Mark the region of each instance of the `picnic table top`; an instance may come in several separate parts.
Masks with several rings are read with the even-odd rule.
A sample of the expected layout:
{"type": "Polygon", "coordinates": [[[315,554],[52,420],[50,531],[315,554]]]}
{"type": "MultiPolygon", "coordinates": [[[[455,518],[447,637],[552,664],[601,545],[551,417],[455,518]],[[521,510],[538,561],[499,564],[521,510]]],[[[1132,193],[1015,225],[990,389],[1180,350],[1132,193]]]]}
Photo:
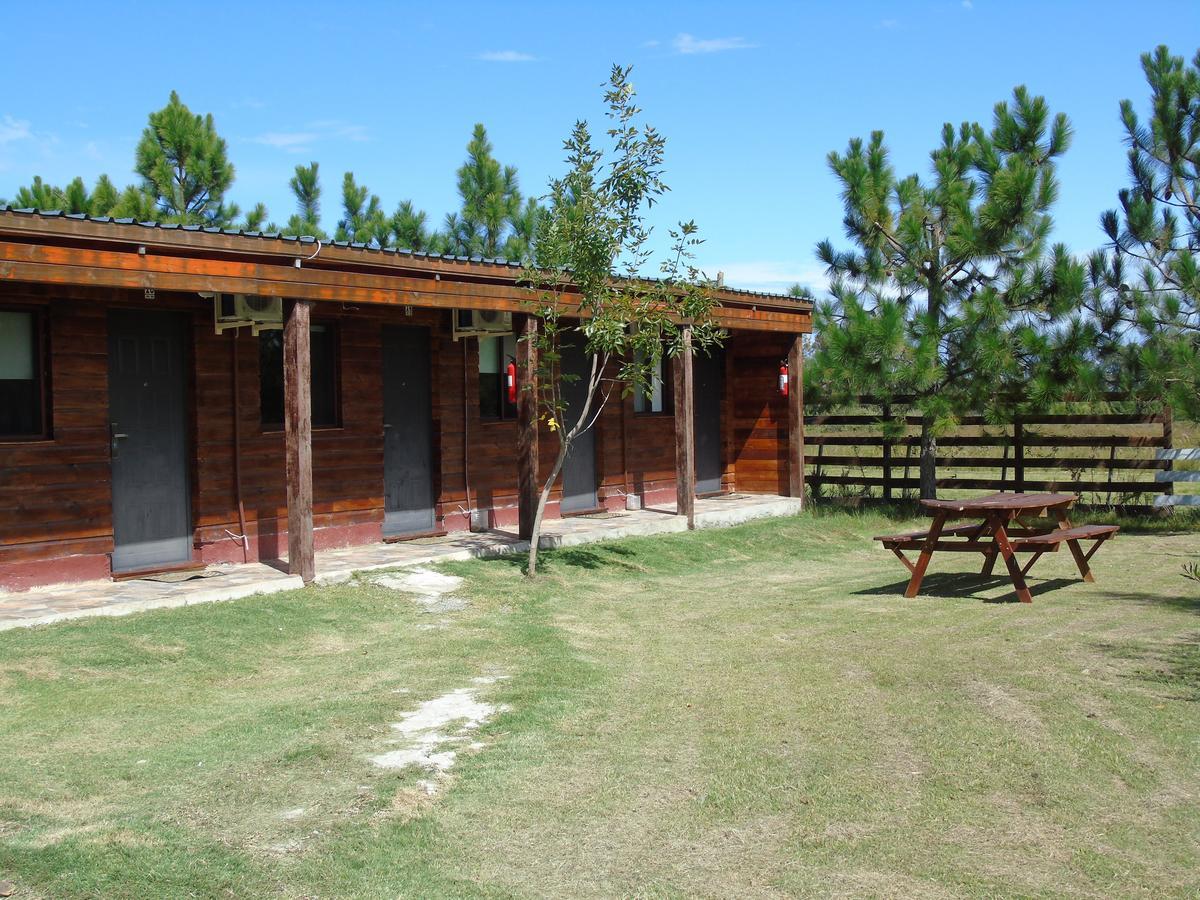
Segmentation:
{"type": "Polygon", "coordinates": [[[921,505],[929,509],[949,512],[966,513],[977,511],[983,513],[996,510],[1019,511],[1069,506],[1078,500],[1078,496],[1073,494],[1051,493],[1009,493],[997,493],[982,497],[951,500],[920,500],[921,505]]]}

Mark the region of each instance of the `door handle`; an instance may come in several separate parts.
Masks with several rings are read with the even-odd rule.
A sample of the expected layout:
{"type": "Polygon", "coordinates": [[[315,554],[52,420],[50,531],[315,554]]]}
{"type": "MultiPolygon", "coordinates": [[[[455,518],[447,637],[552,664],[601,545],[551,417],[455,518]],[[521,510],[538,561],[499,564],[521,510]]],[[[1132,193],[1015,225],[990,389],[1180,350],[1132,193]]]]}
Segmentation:
{"type": "Polygon", "coordinates": [[[125,433],[121,433],[117,431],[118,423],[110,423],[110,447],[111,457],[114,459],[118,457],[119,449],[119,440],[130,437],[125,433]]]}

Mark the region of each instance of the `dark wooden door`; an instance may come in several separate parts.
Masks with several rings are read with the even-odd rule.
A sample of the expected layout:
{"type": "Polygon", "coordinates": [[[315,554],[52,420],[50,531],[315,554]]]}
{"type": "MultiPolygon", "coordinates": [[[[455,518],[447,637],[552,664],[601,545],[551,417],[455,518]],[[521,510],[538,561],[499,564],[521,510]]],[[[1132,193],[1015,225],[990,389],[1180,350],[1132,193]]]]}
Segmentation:
{"type": "Polygon", "coordinates": [[[723,387],[724,356],[720,349],[714,349],[711,356],[697,352],[693,359],[694,401],[694,424],[696,491],[700,495],[715,493],[721,491],[722,456],[721,400],[723,387]]]}
{"type": "MultiPolygon", "coordinates": [[[[593,427],[576,437],[563,467],[562,479],[563,489],[560,510],[565,513],[595,510],[598,505],[596,486],[595,455],[595,428],[593,427]]],[[[574,345],[561,347],[561,371],[579,376],[575,380],[563,383],[562,392],[566,407],[566,421],[569,428],[575,423],[586,400],[588,379],[591,373],[592,357],[584,352],[582,335],[571,335],[563,340],[574,340],[574,345]]]]}
{"type": "Polygon", "coordinates": [[[432,414],[429,329],[417,327],[384,327],[383,336],[384,477],[385,503],[384,536],[392,536],[428,532],[434,529],[434,505],[432,475],[432,414]]]}
{"type": "Polygon", "coordinates": [[[115,572],[161,567],[190,561],[192,546],[187,449],[185,318],[170,312],[119,310],[109,316],[109,406],[114,544],[112,567],[115,572]]]}

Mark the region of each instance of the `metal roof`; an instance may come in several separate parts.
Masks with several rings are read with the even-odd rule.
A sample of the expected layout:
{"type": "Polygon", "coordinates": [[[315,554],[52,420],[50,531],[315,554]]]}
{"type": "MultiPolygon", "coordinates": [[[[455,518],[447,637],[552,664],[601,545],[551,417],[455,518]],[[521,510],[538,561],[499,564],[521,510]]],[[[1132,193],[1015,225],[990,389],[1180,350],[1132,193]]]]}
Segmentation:
{"type": "MultiPolygon", "coordinates": [[[[445,254],[394,247],[385,247],[373,241],[368,243],[347,241],[321,240],[311,236],[292,236],[277,232],[266,232],[198,225],[186,225],[104,216],[92,216],[85,213],[69,213],[62,210],[41,210],[34,208],[19,208],[0,204],[0,213],[67,219],[101,224],[130,225],[165,231],[194,232],[286,242],[299,245],[314,245],[319,243],[325,246],[384,253],[400,257],[491,266],[518,270],[524,268],[522,263],[501,258],[445,254]]],[[[719,290],[733,295],[791,301],[800,304],[812,304],[812,299],[785,294],[749,290],[722,285],[719,290]]]]}

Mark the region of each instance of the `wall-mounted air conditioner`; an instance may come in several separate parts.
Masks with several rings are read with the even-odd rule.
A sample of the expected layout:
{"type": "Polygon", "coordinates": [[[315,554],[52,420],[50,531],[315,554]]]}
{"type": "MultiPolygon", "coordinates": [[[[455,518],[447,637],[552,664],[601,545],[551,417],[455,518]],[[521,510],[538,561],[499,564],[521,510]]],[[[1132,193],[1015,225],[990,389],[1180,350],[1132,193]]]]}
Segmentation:
{"type": "Polygon", "coordinates": [[[453,310],[453,337],[455,341],[463,337],[512,334],[512,313],[493,310],[453,310]]]}
{"type": "Polygon", "coordinates": [[[200,295],[214,300],[214,326],[217,333],[233,328],[249,327],[255,336],[264,330],[279,329],[283,328],[283,302],[281,297],[266,297],[236,294],[218,294],[209,293],[200,295]]]}

